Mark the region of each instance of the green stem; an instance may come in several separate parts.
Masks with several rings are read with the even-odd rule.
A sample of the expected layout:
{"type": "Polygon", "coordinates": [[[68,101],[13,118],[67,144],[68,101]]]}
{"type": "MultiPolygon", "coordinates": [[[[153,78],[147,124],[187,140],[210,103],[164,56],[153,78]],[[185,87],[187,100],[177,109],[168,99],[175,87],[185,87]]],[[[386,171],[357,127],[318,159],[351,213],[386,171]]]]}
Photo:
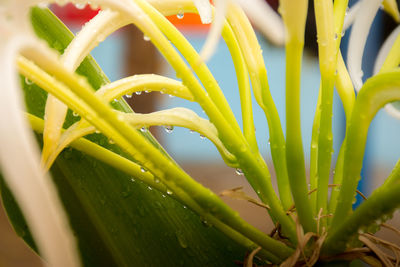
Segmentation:
{"type": "Polygon", "coordinates": [[[391,215],[396,208],[400,206],[400,168],[396,167],[393,171],[389,178],[391,182],[385,184],[373,192],[369,198],[365,201],[349,216],[341,218],[341,223],[330,232],[323,246],[323,254],[331,254],[344,251],[347,246],[345,245],[359,232],[371,225],[376,223],[377,220],[381,220],[386,215],[391,215]]]}
{"type": "MultiPolygon", "coordinates": [[[[260,198],[263,202],[270,205],[272,216],[281,222],[284,231],[293,242],[296,242],[295,226],[293,221],[287,215],[273,189],[268,168],[261,155],[255,154],[248,148],[247,143],[241,132],[235,131],[237,123],[230,125],[221,114],[214,102],[211,101],[188,68],[184,66],[184,62],[177,60],[178,56],[175,51],[170,50],[170,43],[157,33],[157,28],[151,21],[141,21],[139,26],[167,58],[171,58],[171,65],[175,68],[182,78],[184,84],[191,90],[196,100],[204,109],[212,122],[219,131],[221,140],[231,153],[235,155],[241,168],[252,186],[260,198]]],[[[168,21],[145,2],[139,1],[140,6],[145,10],[169,38],[175,42],[181,53],[193,63],[192,69],[198,74],[200,80],[202,75],[206,75],[205,65],[200,60],[197,53],[184,38],[168,21]]],[[[270,125],[270,131],[272,131],[271,140],[277,140],[275,132],[281,130],[277,111],[275,115],[275,124],[270,125]]],[[[262,79],[261,84],[267,86],[266,74],[264,64],[256,73],[262,73],[262,79]]],[[[211,85],[207,89],[210,95],[215,94],[214,100],[219,97],[219,92],[221,92],[211,85]]],[[[286,172],[286,162],[281,160],[280,168],[277,168],[277,172],[286,172]]],[[[281,136],[280,146],[275,150],[284,149],[283,132],[281,136]]],[[[205,77],[202,81],[204,85],[210,82],[211,77],[205,77]]],[[[268,102],[271,106],[275,107],[271,97],[268,102]]],[[[248,31],[255,36],[251,26],[248,31]]],[[[285,193],[290,196],[288,189],[285,193]]],[[[240,38],[236,36],[237,40],[240,42],[240,38]]],[[[233,31],[235,31],[231,24],[233,31]]]]}
{"type": "Polygon", "coordinates": [[[252,150],[256,153],[259,151],[255,133],[255,130],[252,107],[251,90],[248,75],[249,75],[247,67],[244,58],[243,54],[241,52],[239,44],[231,28],[227,23],[223,29],[222,34],[229,50],[235,67],[236,75],[238,82],[241,106],[243,125],[243,133],[252,150]]]}
{"type": "MultiPolygon", "coordinates": [[[[207,91],[209,97],[232,128],[236,134],[240,135],[241,131],[239,126],[227,101],[215,79],[196,51],[181,33],[160,13],[156,11],[154,7],[147,2],[142,0],[135,0],[135,1],[149,17],[156,26],[157,24],[155,31],[160,30],[182,54],[189,64],[192,69],[197,75],[207,91]]],[[[154,41],[151,37],[151,40],[166,57],[167,59],[171,58],[165,53],[163,53],[163,48],[157,44],[162,39],[158,37],[154,41]]],[[[139,21],[137,26],[146,32],[146,28],[151,28],[150,25],[144,25],[143,21],[139,21]]],[[[174,68],[174,60],[168,60],[174,68]]],[[[176,8],[177,13],[185,10],[176,8]]],[[[181,76],[182,80],[185,81],[185,77],[181,76]]],[[[181,73],[177,72],[177,76],[181,73]]],[[[169,41],[167,46],[170,46],[169,41]]],[[[204,95],[206,93],[202,90],[204,95]]]]}
{"type": "Polygon", "coordinates": [[[93,124],[93,125],[115,141],[118,145],[122,147],[143,166],[150,171],[177,194],[183,192],[192,198],[195,204],[199,206],[204,211],[203,214],[213,216],[220,219],[222,222],[272,253],[283,259],[287,257],[291,254],[291,249],[282,243],[271,238],[253,227],[239,217],[238,213],[234,211],[221,201],[222,200],[211,191],[195,181],[182,170],[134,129],[124,122],[119,120],[117,116],[109,106],[94,95],[94,91],[86,84],[84,80],[78,78],[62,68],[44,55],[40,53],[35,54],[34,56],[25,51],[28,56],[36,57],[36,59],[43,68],[55,77],[64,83],[68,88],[61,88],[57,86],[57,81],[25,61],[20,59],[18,63],[23,74],[43,88],[64,102],[69,105],[74,103],[72,108],[76,108],[80,115],[93,124]],[[80,101],[76,101],[74,98],[65,98],[69,87],[75,95],[79,96],[80,101]],[[94,109],[94,115],[90,110],[94,109]]]}
{"type": "Polygon", "coordinates": [[[352,203],[360,175],[365,146],[369,125],[378,110],[386,104],[400,99],[400,71],[396,70],[386,73],[380,74],[370,79],[365,83],[356,100],[348,129],[344,155],[343,179],[336,209],[332,222],[332,229],[338,228],[341,224],[344,218],[351,213],[352,203]]]}
{"type": "Polygon", "coordinates": [[[250,23],[244,13],[238,5],[231,5],[226,16],[226,18],[232,29],[238,42],[243,55],[249,72],[254,95],[258,104],[263,110],[267,119],[269,129],[271,153],[276,173],[278,186],[281,202],[285,210],[289,209],[293,203],[291,196],[286,164],[286,146],[282,128],[277,110],[272,98],[269,88],[268,80],[262,53],[255,34],[250,23]]]}
{"type": "MultiPolygon", "coordinates": [[[[332,116],[332,106],[333,96],[334,78],[336,66],[337,50],[337,40],[339,36],[335,35],[334,30],[333,3],[330,1],[314,0],[315,15],[317,28],[321,78],[321,115],[318,140],[318,164],[317,171],[318,175],[317,202],[316,208],[318,213],[322,209],[324,215],[328,209],[327,205],[328,199],[328,188],[331,165],[331,160],[333,152],[332,116]]],[[[327,226],[326,218],[321,220],[322,229],[327,226]]]]}
{"type": "MultiPolygon", "coordinates": [[[[314,117],[312,129],[311,145],[310,150],[310,190],[316,190],[318,185],[318,175],[317,171],[318,165],[318,141],[320,125],[321,109],[320,107],[321,103],[321,87],[319,90],[317,106],[314,117]]],[[[315,216],[318,212],[316,208],[317,194],[311,194],[310,197],[311,206],[315,216]]]]}
{"type": "MultiPolygon", "coordinates": [[[[165,194],[168,192],[168,188],[161,182],[156,182],[153,175],[149,172],[144,172],[141,170],[141,166],[117,154],[94,143],[84,138],[79,138],[71,143],[70,146],[76,149],[130,175],[141,180],[142,181],[153,188],[165,194]]],[[[170,196],[176,199],[187,205],[201,215],[203,214],[207,217],[204,217],[209,223],[219,229],[233,240],[247,248],[250,252],[258,247],[258,246],[247,238],[223,223],[213,216],[204,213],[193,201],[188,195],[182,193],[178,195],[176,194],[170,196]]],[[[26,114],[29,120],[33,130],[38,133],[43,133],[44,125],[44,121],[36,116],[30,114],[26,114]]],[[[269,252],[264,250],[261,250],[259,255],[260,255],[274,263],[278,263],[282,261],[282,259],[278,258],[269,252]]]]}
{"type": "Polygon", "coordinates": [[[304,0],[294,2],[285,0],[280,2],[280,9],[283,19],[286,31],[286,127],[286,151],[287,171],[289,175],[289,181],[297,213],[301,224],[305,232],[316,232],[316,224],[313,218],[313,214],[308,197],[308,190],[305,171],[304,153],[302,142],[300,112],[301,67],[304,44],[304,36],[307,13],[308,1],[304,0]]]}
{"type": "Polygon", "coordinates": [[[289,179],[293,197],[300,222],[306,232],[315,232],[316,225],[308,196],[308,190],[305,171],[304,155],[302,141],[300,115],[300,90],[301,64],[303,49],[303,43],[292,41],[288,41],[286,44],[286,117],[286,136],[287,140],[286,151],[286,156],[288,169],[289,179]]]}

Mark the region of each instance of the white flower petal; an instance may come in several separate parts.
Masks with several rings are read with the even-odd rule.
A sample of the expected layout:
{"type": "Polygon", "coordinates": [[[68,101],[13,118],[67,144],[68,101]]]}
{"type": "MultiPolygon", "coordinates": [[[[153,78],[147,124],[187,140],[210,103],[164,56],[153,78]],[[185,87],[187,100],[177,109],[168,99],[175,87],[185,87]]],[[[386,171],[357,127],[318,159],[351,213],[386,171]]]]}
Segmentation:
{"type": "Polygon", "coordinates": [[[212,21],[212,8],[210,3],[209,0],[193,0],[194,4],[196,7],[200,16],[201,22],[204,24],[210,24],[212,21]]]}
{"type": "Polygon", "coordinates": [[[381,47],[378,53],[374,66],[373,75],[377,74],[380,70],[388,54],[396,40],[400,33],[400,25],[398,25],[387,38],[381,47]]]}
{"type": "Polygon", "coordinates": [[[2,94],[0,98],[0,105],[2,109],[0,116],[0,123],[2,127],[0,142],[1,147],[0,154],[0,163],[4,178],[22,210],[40,252],[50,266],[80,266],[80,262],[76,242],[68,225],[68,220],[64,212],[60,199],[50,177],[44,174],[39,166],[39,150],[29,125],[21,110],[24,110],[24,103],[21,89],[19,85],[19,78],[15,64],[15,59],[19,50],[32,43],[36,44],[35,40],[17,36],[8,42],[0,44],[0,55],[2,59],[0,67],[0,75],[2,82],[2,94]]]}
{"type": "Polygon", "coordinates": [[[362,59],[367,38],[371,25],[376,14],[381,4],[381,1],[373,0],[364,0],[361,4],[359,12],[357,12],[356,16],[349,40],[348,55],[347,61],[348,65],[349,73],[356,90],[360,90],[363,84],[362,79],[363,74],[362,69],[362,59]]]}
{"type": "Polygon", "coordinates": [[[283,46],[285,43],[285,33],[284,24],[282,18],[263,0],[235,0],[243,9],[249,18],[251,22],[255,25],[257,29],[261,31],[266,38],[272,43],[279,46],[283,46]]]}
{"type": "Polygon", "coordinates": [[[362,1],[360,1],[356,3],[350,8],[345,17],[343,27],[343,31],[345,31],[353,24],[357,13],[359,12],[362,1]]]}
{"type": "Polygon", "coordinates": [[[215,13],[213,22],[211,28],[204,45],[200,53],[202,60],[206,62],[214,53],[218,44],[222,30],[225,20],[225,16],[228,4],[229,4],[230,0],[215,0],[215,13]]]}

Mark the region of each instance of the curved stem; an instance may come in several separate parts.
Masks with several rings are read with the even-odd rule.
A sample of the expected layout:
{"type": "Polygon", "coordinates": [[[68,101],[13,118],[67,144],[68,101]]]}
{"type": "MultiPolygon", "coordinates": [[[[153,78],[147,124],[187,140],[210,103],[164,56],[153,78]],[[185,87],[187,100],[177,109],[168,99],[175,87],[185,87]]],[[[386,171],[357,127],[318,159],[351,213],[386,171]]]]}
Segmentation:
{"type": "MultiPolygon", "coordinates": [[[[168,189],[163,183],[157,181],[151,173],[142,171],[141,166],[131,161],[84,138],[80,138],[73,141],[70,146],[86,154],[126,173],[142,181],[153,188],[167,195],[168,189]]],[[[233,240],[242,245],[251,251],[258,247],[258,246],[247,238],[220,221],[216,217],[204,214],[206,220],[228,236],[233,240]]],[[[172,197],[187,205],[201,215],[202,215],[201,209],[186,194],[179,194],[179,196],[173,193],[172,197]]],[[[38,133],[43,133],[44,124],[43,120],[31,114],[26,114],[33,130],[38,133]]],[[[283,260],[277,257],[273,254],[263,249],[260,253],[261,256],[275,263],[279,263],[283,260]]]]}
{"type": "Polygon", "coordinates": [[[63,87],[59,82],[49,75],[44,73],[23,58],[19,58],[18,62],[21,72],[43,88],[56,96],[75,110],[75,109],[87,120],[113,140],[143,166],[157,177],[168,187],[177,194],[183,192],[192,198],[194,202],[204,211],[204,214],[219,218],[222,222],[264,248],[281,258],[285,258],[292,252],[286,245],[267,236],[244,221],[219,198],[208,189],[195,181],[182,170],[134,129],[119,119],[109,106],[95,96],[93,90],[88,86],[84,80],[78,78],[62,68],[52,59],[43,54],[39,54],[31,55],[27,50],[25,55],[39,59],[40,66],[68,86],[68,88],[63,87]],[[80,102],[74,98],[68,98],[68,92],[70,88],[72,94],[79,96],[80,102]]]}
{"type": "Polygon", "coordinates": [[[270,142],[271,153],[276,173],[281,201],[285,210],[289,209],[293,203],[290,191],[289,181],[287,172],[286,157],[286,146],[280,119],[274,102],[270,93],[267,75],[261,49],[259,45],[255,34],[250,23],[244,13],[239,6],[232,4],[228,10],[227,16],[227,20],[231,27],[237,39],[243,55],[249,72],[254,95],[258,104],[263,110],[267,119],[269,128],[270,142]]]}
{"type": "Polygon", "coordinates": [[[362,232],[369,226],[376,223],[376,221],[383,219],[387,215],[391,215],[396,208],[400,206],[400,194],[398,193],[400,189],[400,168],[396,167],[389,177],[390,181],[374,191],[369,198],[362,203],[350,216],[343,217],[339,226],[334,228],[329,234],[323,246],[323,252],[326,254],[332,254],[343,251],[346,247],[346,245],[359,231],[362,232]]]}
{"type": "Polygon", "coordinates": [[[339,195],[337,207],[332,222],[332,229],[338,228],[341,224],[343,219],[351,213],[352,203],[359,179],[362,166],[362,162],[369,125],[378,110],[386,104],[400,99],[400,70],[393,71],[381,74],[369,79],[365,84],[359,94],[355,103],[351,118],[350,125],[348,129],[344,155],[343,180],[339,195]]]}

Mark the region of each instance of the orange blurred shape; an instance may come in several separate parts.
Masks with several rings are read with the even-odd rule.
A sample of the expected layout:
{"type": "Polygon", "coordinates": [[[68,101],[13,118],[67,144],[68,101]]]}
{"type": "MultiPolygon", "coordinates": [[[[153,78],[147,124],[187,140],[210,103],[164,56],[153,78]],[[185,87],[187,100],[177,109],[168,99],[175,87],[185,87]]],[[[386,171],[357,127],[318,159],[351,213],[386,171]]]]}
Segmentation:
{"type": "Polygon", "coordinates": [[[210,25],[211,24],[202,24],[200,18],[201,17],[197,14],[191,13],[185,13],[182,18],[181,15],[179,15],[167,16],[168,20],[172,23],[178,28],[184,30],[185,30],[207,31],[209,29],[210,25]]]}

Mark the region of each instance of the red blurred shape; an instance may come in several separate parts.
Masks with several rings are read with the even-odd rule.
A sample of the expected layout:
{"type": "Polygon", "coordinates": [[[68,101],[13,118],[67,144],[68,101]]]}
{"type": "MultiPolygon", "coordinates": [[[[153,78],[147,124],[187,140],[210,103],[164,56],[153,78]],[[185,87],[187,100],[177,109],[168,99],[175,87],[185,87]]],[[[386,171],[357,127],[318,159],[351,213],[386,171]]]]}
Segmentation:
{"type": "Polygon", "coordinates": [[[51,6],[51,10],[65,23],[69,25],[77,26],[81,26],[82,25],[97,15],[100,10],[101,9],[94,10],[88,5],[86,5],[83,9],[79,9],[73,4],[70,3],[63,6],[60,6],[55,4],[51,6]]]}

